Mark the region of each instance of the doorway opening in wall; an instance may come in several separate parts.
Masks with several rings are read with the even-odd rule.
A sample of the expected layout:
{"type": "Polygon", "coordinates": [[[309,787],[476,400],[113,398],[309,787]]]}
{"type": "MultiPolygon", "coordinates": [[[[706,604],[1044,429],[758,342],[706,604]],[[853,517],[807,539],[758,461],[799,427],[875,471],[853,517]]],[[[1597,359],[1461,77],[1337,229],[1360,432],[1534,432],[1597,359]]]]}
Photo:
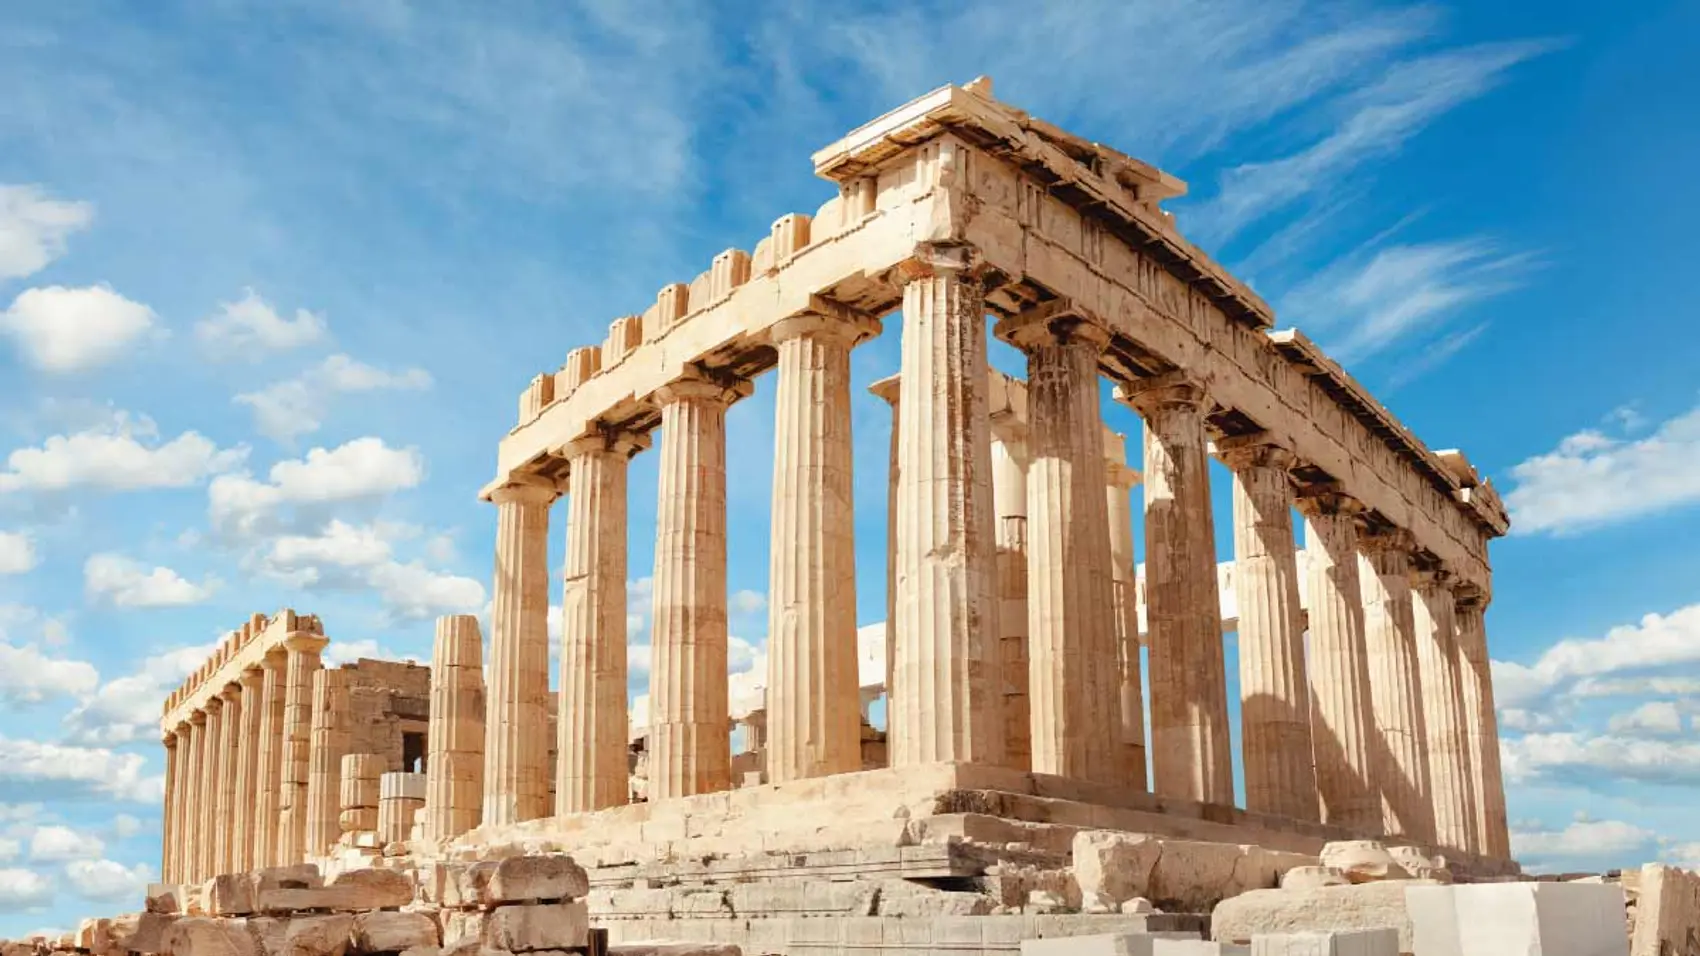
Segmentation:
{"type": "Polygon", "coordinates": [[[415,773],[424,773],[426,769],[426,734],[422,733],[405,732],[402,734],[403,766],[404,772],[415,773]]]}

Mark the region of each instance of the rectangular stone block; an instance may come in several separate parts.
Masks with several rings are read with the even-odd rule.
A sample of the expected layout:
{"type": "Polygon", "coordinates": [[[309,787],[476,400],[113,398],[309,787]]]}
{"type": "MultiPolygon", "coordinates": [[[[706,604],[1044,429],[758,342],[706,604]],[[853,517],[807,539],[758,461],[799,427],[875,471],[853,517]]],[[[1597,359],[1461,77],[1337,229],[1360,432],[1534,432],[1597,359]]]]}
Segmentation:
{"type": "Polygon", "coordinates": [[[563,854],[509,857],[498,862],[490,875],[482,901],[489,905],[512,903],[582,899],[587,895],[589,887],[587,874],[571,857],[563,854]]]}
{"type": "Polygon", "coordinates": [[[182,912],[180,896],[181,888],[178,884],[164,883],[154,883],[147,886],[145,900],[145,910],[150,913],[165,914],[178,914],[182,912]]]}
{"type": "Polygon", "coordinates": [[[246,919],[224,919],[205,917],[189,917],[176,920],[164,933],[160,951],[166,956],[259,956],[254,936],[250,933],[246,919]]]}
{"type": "Polygon", "coordinates": [[[1159,951],[1154,948],[1160,942],[1201,942],[1196,934],[1174,933],[1107,933],[1090,935],[1055,937],[1022,940],[1020,944],[1022,956],[1152,956],[1159,951]]]}
{"type": "Polygon", "coordinates": [[[139,916],[135,930],[125,945],[126,949],[132,952],[147,954],[157,954],[163,952],[166,931],[180,918],[173,914],[145,912],[139,916]]]}
{"type": "Polygon", "coordinates": [[[1399,956],[1398,932],[1392,929],[1380,929],[1257,936],[1253,937],[1250,950],[1252,956],[1399,956]]]}
{"type": "Polygon", "coordinates": [[[407,950],[426,947],[436,947],[439,943],[439,930],[436,922],[424,913],[391,911],[360,913],[354,920],[353,934],[356,945],[361,951],[368,953],[397,953],[407,950]]]}
{"type": "Polygon", "coordinates": [[[201,894],[203,910],[210,916],[244,916],[254,913],[254,902],[253,881],[248,873],[233,873],[216,876],[204,883],[201,894]]]}
{"type": "Polygon", "coordinates": [[[263,956],[345,956],[350,947],[354,917],[346,914],[303,916],[286,919],[259,917],[248,921],[251,932],[257,941],[263,956]]]}
{"type": "Polygon", "coordinates": [[[1521,956],[1627,956],[1629,949],[1624,896],[1620,885],[1593,883],[1501,883],[1446,886],[1410,886],[1405,900],[1412,922],[1415,952],[1428,956],[1499,956],[1513,952],[1521,956]]]}
{"type": "Polygon", "coordinates": [[[1625,884],[1639,882],[1631,950],[1632,956],[1664,956],[1669,953],[1700,951],[1700,944],[1695,938],[1700,926],[1700,875],[1674,867],[1648,863],[1638,872],[1626,872],[1623,877],[1625,884]]]}
{"type": "Polygon", "coordinates": [[[588,940],[589,920],[587,905],[583,901],[545,904],[503,906],[490,912],[484,926],[483,944],[488,948],[517,952],[563,949],[585,946],[588,940]]]}
{"type": "Polygon", "coordinates": [[[1250,951],[1249,947],[1236,944],[1198,940],[1159,940],[1153,942],[1151,952],[1153,956],[1249,956],[1250,951]]]}

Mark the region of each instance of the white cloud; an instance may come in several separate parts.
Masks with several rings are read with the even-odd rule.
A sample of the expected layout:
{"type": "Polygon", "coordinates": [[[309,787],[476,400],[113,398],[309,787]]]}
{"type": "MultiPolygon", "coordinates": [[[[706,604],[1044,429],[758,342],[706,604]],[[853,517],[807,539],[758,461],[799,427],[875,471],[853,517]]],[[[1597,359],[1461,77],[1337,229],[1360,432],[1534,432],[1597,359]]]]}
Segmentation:
{"type": "Polygon", "coordinates": [[[19,840],[11,838],[0,838],[0,864],[8,864],[17,860],[21,854],[23,847],[19,840]]]}
{"type": "Polygon", "coordinates": [[[1637,697],[1651,695],[1679,696],[1700,696],[1700,678],[1690,677],[1653,677],[1631,678],[1585,678],[1576,682],[1568,691],[1571,696],[1592,698],[1615,697],[1637,697]]]}
{"type": "Polygon", "coordinates": [[[13,337],[24,358],[35,367],[53,373],[73,372],[108,364],[129,352],[132,343],[153,328],[157,317],[148,306],[128,299],[105,285],[76,288],[53,286],[28,289],[18,295],[6,312],[0,315],[0,330],[13,337]]]}
{"type": "Polygon", "coordinates": [[[733,593],[730,597],[730,607],[733,612],[739,614],[751,614],[763,610],[767,605],[767,600],[764,594],[752,590],[744,589],[733,593]]]}
{"type": "Polygon", "coordinates": [[[163,799],[163,777],[146,776],[146,759],[138,753],[120,753],[104,748],[72,746],[27,739],[15,739],[0,735],[0,798],[19,791],[33,797],[77,799],[113,799],[154,805],[163,799]]]}
{"type": "Polygon", "coordinates": [[[20,491],[57,491],[80,486],[107,490],[130,490],[187,487],[238,465],[249,452],[244,446],[220,450],[214,442],[191,430],[161,445],[156,424],[149,418],[115,410],[102,422],[75,433],[49,436],[39,448],[17,448],[6,458],[6,470],[0,472],[0,493],[20,491]]]}
{"type": "Polygon", "coordinates": [[[275,383],[261,390],[237,395],[234,401],[252,408],[258,430],[280,442],[289,442],[301,435],[318,430],[327,414],[332,399],[335,395],[386,390],[414,390],[428,388],[432,383],[430,375],[422,369],[410,369],[400,372],[388,372],[339,354],[328,357],[320,364],[293,378],[275,383]]]}
{"type": "Polygon", "coordinates": [[[1503,709],[1498,712],[1498,722],[1501,730],[1512,731],[1520,733],[1556,729],[1559,724],[1558,719],[1550,713],[1516,708],[1503,709]]]}
{"type": "Polygon", "coordinates": [[[65,253],[67,239],[72,233],[87,227],[94,217],[94,205],[88,202],[51,199],[38,185],[0,185],[0,281],[28,277],[65,253]]]}
{"type": "Polygon", "coordinates": [[[170,568],[162,566],[149,567],[117,553],[97,553],[88,558],[84,567],[85,589],[90,598],[120,608],[149,608],[186,606],[200,603],[210,598],[215,584],[210,580],[202,584],[192,583],[170,568]]]}
{"type": "Polygon", "coordinates": [[[29,854],[31,862],[38,863],[90,859],[97,859],[103,856],[106,848],[104,842],[96,835],[81,833],[66,826],[54,824],[37,827],[30,839],[29,854]]]}
{"type": "Polygon", "coordinates": [[[1658,668],[1665,669],[1678,665],[1700,663],[1700,604],[1693,604],[1666,615],[1648,614],[1638,624],[1613,627],[1601,639],[1563,639],[1547,649],[1533,665],[1493,661],[1493,677],[1497,699],[1510,710],[1540,701],[1557,690],[1585,679],[1610,677],[1658,668]]]}
{"type": "Polygon", "coordinates": [[[85,697],[64,719],[68,738],[72,743],[107,746],[154,739],[158,735],[161,701],[209,657],[217,645],[209,644],[175,648],[146,657],[137,665],[131,665],[131,672],[102,684],[95,692],[85,697]]]}
{"type": "Polygon", "coordinates": [[[1683,715],[1674,701],[1649,701],[1629,712],[1611,715],[1608,722],[1609,733],[1633,736],[1674,736],[1683,733],[1683,715]]]}
{"type": "Polygon", "coordinates": [[[0,869],[0,912],[19,912],[43,907],[52,901],[54,893],[53,883],[49,878],[31,870],[18,868],[0,869]]]}
{"type": "Polygon", "coordinates": [[[93,691],[99,680],[97,669],[87,662],[47,657],[33,644],[17,646],[0,641],[0,702],[13,705],[37,703],[55,697],[76,697],[93,691]]]}
{"type": "Polygon", "coordinates": [[[486,602],[486,591],[482,582],[452,573],[433,570],[418,561],[400,561],[395,558],[394,541],[416,535],[418,530],[404,525],[384,524],[354,525],[333,518],[315,535],[283,534],[255,552],[250,564],[258,573],[298,588],[373,589],[390,612],[403,619],[421,619],[445,613],[477,612],[486,602]]]}
{"type": "Polygon", "coordinates": [[[141,833],[143,829],[143,822],[136,817],[129,814],[121,813],[115,816],[112,822],[112,832],[118,839],[128,839],[141,833]]]}
{"type": "Polygon", "coordinates": [[[209,513],[214,526],[231,533],[250,534],[259,530],[283,505],[308,505],[376,498],[416,486],[424,479],[424,457],[415,449],[393,449],[376,437],[362,437],[332,449],[314,448],[304,458],[281,461],[271,466],[268,482],[257,481],[245,473],[218,476],[209,486],[209,513]]]}
{"type": "Polygon", "coordinates": [[[37,565],[38,559],[33,542],[29,535],[21,532],[0,532],[0,575],[22,574],[31,570],[37,565]]]}
{"type": "Polygon", "coordinates": [[[1588,784],[1605,780],[1692,786],[1700,784],[1700,744],[1681,741],[1656,741],[1638,737],[1569,731],[1556,733],[1533,733],[1514,739],[1502,739],[1503,764],[1508,781],[1558,780],[1588,784]]]}
{"type": "Polygon", "coordinates": [[[449,613],[471,613],[484,605],[486,599],[484,584],[474,579],[451,573],[431,570],[418,562],[401,563],[390,562],[371,569],[368,581],[376,589],[387,608],[400,617],[408,619],[421,619],[449,613]]]}
{"type": "Polygon", "coordinates": [[[1652,434],[1637,440],[1616,439],[1592,428],[1565,437],[1553,451],[1530,458],[1512,468],[1513,486],[1504,499],[1512,515],[1512,534],[1561,534],[1589,529],[1700,502],[1700,410],[1699,406],[1660,424],[1652,434]]]}
{"type": "Polygon", "coordinates": [[[208,351],[223,357],[262,358],[266,353],[293,349],[318,342],[326,336],[327,326],[323,317],[299,308],[293,319],[283,317],[252,289],[246,289],[240,301],[220,303],[218,313],[196,324],[195,335],[208,351]]]}
{"type": "Polygon", "coordinates": [[[1636,864],[1655,845],[1656,833],[1624,821],[1579,819],[1560,829],[1514,829],[1510,832],[1512,855],[1527,866],[1549,867],[1556,863],[1585,864],[1592,868],[1605,868],[1636,864]]]}
{"type": "Polygon", "coordinates": [[[110,903],[140,897],[154,877],[154,871],[146,863],[128,867],[111,860],[76,860],[65,866],[66,878],[78,895],[87,900],[110,903]]]}

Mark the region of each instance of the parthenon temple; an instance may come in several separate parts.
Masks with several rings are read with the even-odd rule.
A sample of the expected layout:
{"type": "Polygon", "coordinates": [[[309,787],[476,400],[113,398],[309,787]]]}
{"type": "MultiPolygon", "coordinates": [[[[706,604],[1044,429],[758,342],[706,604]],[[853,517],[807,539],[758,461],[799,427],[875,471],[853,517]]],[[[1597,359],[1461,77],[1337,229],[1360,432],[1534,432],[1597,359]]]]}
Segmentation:
{"type": "Polygon", "coordinates": [[[1487,543],[1509,528],[1500,498],[1460,451],[1432,451],[1314,343],[1187,240],[1164,203],[1186,191],[1174,176],[995,100],[985,79],[931,91],[814,153],[814,172],[838,188],[815,212],[783,214],[749,251],[726,249],[696,278],[670,284],[526,385],[481,497],[494,505],[497,533],[487,641],[475,617],[442,618],[430,667],[365,660],[339,668],[320,664],[329,637],[317,618],[286,612],[245,623],[167,703],[163,727],[169,763],[164,875],[174,883],[307,860],[426,861],[527,841],[569,853],[591,872],[593,918],[656,921],[626,894],[673,885],[724,889],[794,879],[897,882],[1019,909],[1048,873],[1081,866],[1070,841],[1090,829],[1311,861],[1327,842],[1368,839],[1415,848],[1461,880],[1513,877],[1484,613],[1494,593],[1487,543]],[[756,698],[737,700],[728,680],[727,411],[770,369],[776,377],[766,671],[756,698]],[[635,705],[628,693],[628,464],[640,453],[659,456],[649,694],[635,705]],[[901,313],[899,367],[873,389],[891,408],[890,460],[853,460],[851,353],[901,313]],[[890,485],[885,580],[856,580],[853,474],[890,485]],[[1232,554],[1218,556],[1211,460],[1232,478],[1232,554]],[[1143,423],[1134,451],[1104,420],[1103,382],[1143,423]],[[558,678],[550,689],[550,575],[563,577],[558,678]],[[1225,632],[1238,636],[1238,753],[1232,749],[1225,632]],[[857,588],[886,592],[885,623],[857,632],[857,588]],[[1025,355],[1024,379],[989,367],[992,337],[1025,355]],[[548,565],[550,533],[565,536],[563,566],[548,565]]]}

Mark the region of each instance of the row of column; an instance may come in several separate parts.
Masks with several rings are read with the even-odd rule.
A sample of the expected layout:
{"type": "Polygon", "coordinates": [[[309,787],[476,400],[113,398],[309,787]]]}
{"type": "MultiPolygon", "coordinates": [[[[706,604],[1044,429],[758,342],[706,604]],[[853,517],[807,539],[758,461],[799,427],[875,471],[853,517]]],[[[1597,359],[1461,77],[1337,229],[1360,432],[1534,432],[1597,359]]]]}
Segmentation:
{"type": "Polygon", "coordinates": [[[162,873],[171,882],[198,882],[219,874],[300,861],[307,832],[308,754],[314,683],[326,637],[299,631],[287,637],[284,646],[244,672],[164,737],[167,756],[162,873]]]}
{"type": "MultiPolygon", "coordinates": [[[[987,404],[985,296],[967,248],[924,248],[902,271],[904,325],[893,471],[889,741],[894,766],[944,761],[1004,763],[1024,748],[1032,770],[1143,788],[1144,739],[1132,605],[1131,542],[1111,530],[1114,499],[1104,461],[1097,366],[1109,336],[1088,319],[1054,303],[999,323],[999,333],[1028,353],[1029,437],[1024,521],[999,524],[987,404]],[[1026,630],[999,617],[1014,610],[999,550],[1013,550],[1018,535],[1026,557],[1026,630]],[[1015,642],[1027,652],[1027,693],[1011,693],[1003,676],[1015,642]],[[1029,719],[1010,721],[1004,707],[1026,703],[1029,719]]],[[[1290,453],[1273,442],[1254,437],[1218,443],[1233,474],[1247,808],[1505,856],[1503,807],[1478,596],[1454,594],[1442,573],[1418,571],[1413,601],[1412,547],[1396,535],[1356,540],[1358,515],[1343,494],[1311,494],[1296,502],[1307,516],[1313,608],[1308,672],[1291,514],[1295,502],[1290,453]]],[[[848,316],[811,314],[780,322],[768,692],[770,781],[857,768],[848,354],[872,326],[848,316]]],[[[1231,806],[1233,791],[1205,421],[1208,395],[1198,384],[1174,374],[1123,385],[1116,394],[1143,416],[1152,789],[1167,796],[1231,806]]],[[[725,409],[748,389],[698,373],[657,391],[662,440],[655,574],[650,799],[666,799],[730,787],[726,678],[725,409]]],[[[625,801],[625,470],[642,439],[612,432],[566,446],[570,482],[556,814],[598,809],[625,801]]],[[[483,822],[510,823],[546,815],[547,521],[556,486],[516,480],[491,494],[499,510],[483,822]]]]}

